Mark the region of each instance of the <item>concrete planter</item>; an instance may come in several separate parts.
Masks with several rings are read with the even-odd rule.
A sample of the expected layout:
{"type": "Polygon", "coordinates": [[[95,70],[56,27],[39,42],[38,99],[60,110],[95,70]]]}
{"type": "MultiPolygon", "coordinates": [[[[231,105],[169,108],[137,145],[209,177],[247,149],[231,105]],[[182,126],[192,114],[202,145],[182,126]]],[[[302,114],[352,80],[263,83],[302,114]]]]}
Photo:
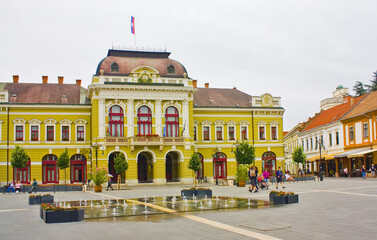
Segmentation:
{"type": "Polygon", "coordinates": [[[34,205],[44,203],[53,203],[54,201],[54,196],[38,196],[34,197],[29,197],[29,205],[34,205]]]}
{"type": "Polygon", "coordinates": [[[288,204],[297,203],[299,202],[298,195],[296,194],[292,195],[287,195],[286,202],[288,204]]]}
{"type": "Polygon", "coordinates": [[[196,190],[181,190],[181,196],[184,197],[182,196],[189,197],[193,197],[191,196],[196,195],[196,190]]]}
{"type": "Polygon", "coordinates": [[[46,210],[41,207],[42,218],[45,222],[46,223],[52,223],[71,222],[75,222],[82,221],[84,218],[84,209],[65,211],[54,211],[46,210]]]}
{"type": "Polygon", "coordinates": [[[212,190],[208,189],[209,190],[204,190],[198,189],[200,190],[196,190],[196,195],[198,196],[202,196],[203,198],[206,194],[207,196],[208,197],[212,197],[212,190]]]}

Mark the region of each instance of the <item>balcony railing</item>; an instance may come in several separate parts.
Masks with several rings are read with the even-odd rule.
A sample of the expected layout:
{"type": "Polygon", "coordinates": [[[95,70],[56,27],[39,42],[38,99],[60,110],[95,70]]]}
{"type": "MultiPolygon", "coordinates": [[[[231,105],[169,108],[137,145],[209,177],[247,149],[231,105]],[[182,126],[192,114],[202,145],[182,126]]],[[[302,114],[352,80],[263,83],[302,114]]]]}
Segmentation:
{"type": "Polygon", "coordinates": [[[143,146],[175,145],[184,145],[185,141],[185,137],[171,137],[149,136],[135,136],[133,137],[105,137],[105,145],[120,146],[143,146]]]}

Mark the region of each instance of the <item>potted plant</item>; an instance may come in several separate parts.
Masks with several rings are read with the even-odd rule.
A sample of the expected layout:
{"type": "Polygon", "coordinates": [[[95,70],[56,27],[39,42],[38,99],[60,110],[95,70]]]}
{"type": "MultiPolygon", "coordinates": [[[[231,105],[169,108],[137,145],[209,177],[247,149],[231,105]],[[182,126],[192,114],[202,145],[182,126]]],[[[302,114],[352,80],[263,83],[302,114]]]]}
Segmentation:
{"type": "Polygon", "coordinates": [[[99,168],[92,168],[91,173],[90,171],[91,178],[95,186],[94,185],[95,192],[102,192],[102,183],[103,185],[106,181],[107,183],[108,176],[108,172],[106,168],[105,167],[101,167],[99,168]]]}
{"type": "Polygon", "coordinates": [[[83,221],[84,217],[84,209],[79,209],[76,207],[63,208],[63,207],[54,206],[50,204],[45,203],[41,205],[40,214],[42,219],[47,223],[71,222],[83,221]]]}
{"type": "Polygon", "coordinates": [[[239,187],[245,187],[246,183],[246,181],[248,178],[248,165],[244,164],[239,164],[237,167],[236,177],[236,181],[237,181],[239,187]]]}
{"type": "Polygon", "coordinates": [[[287,196],[286,199],[286,203],[289,204],[293,203],[297,203],[299,202],[298,198],[298,194],[294,194],[293,192],[288,192],[286,196],[287,196]]]}
{"type": "Polygon", "coordinates": [[[44,194],[46,195],[29,195],[29,205],[33,205],[43,203],[53,203],[54,201],[54,196],[53,196],[49,194],[44,194]]]}

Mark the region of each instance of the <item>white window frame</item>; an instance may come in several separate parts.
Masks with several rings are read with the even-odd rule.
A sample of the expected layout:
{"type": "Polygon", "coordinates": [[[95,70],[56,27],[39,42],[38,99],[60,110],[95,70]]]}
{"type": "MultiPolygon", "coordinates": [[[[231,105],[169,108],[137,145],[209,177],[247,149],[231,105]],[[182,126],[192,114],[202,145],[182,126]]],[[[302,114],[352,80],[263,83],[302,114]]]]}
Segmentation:
{"type": "Polygon", "coordinates": [[[279,133],[278,135],[279,130],[278,125],[271,125],[270,128],[270,137],[271,141],[278,141],[279,139],[279,133]],[[273,139],[272,136],[272,128],[275,127],[276,127],[276,139],[273,139]]]}
{"type": "Polygon", "coordinates": [[[247,137],[246,135],[247,139],[245,140],[249,140],[250,139],[249,136],[249,122],[245,121],[242,121],[239,123],[240,127],[240,131],[239,136],[241,141],[245,139],[242,138],[242,127],[246,127],[246,133],[247,137]]]}
{"type": "Polygon", "coordinates": [[[53,119],[48,119],[44,121],[45,125],[45,142],[51,143],[55,143],[56,141],[56,121],[53,119]],[[53,141],[48,141],[47,128],[49,126],[53,126],[54,128],[54,137],[53,141]]]}
{"type": "Polygon", "coordinates": [[[25,129],[26,121],[24,119],[18,118],[13,121],[14,127],[14,142],[17,143],[24,143],[25,141],[25,136],[26,138],[25,133],[26,132],[25,129]],[[23,140],[21,141],[17,141],[16,134],[16,127],[18,126],[22,126],[23,128],[23,140]]]}
{"type": "Polygon", "coordinates": [[[60,124],[60,141],[65,143],[70,143],[71,141],[71,137],[72,133],[71,130],[71,126],[72,122],[66,119],[63,120],[59,122],[60,124]],[[62,133],[63,126],[68,126],[69,135],[68,140],[69,141],[65,140],[63,141],[63,131],[62,133]]]}
{"type": "Polygon", "coordinates": [[[33,120],[28,121],[29,125],[29,141],[32,143],[40,143],[41,131],[41,126],[40,128],[41,123],[42,122],[36,119],[31,119],[33,120]],[[31,130],[33,126],[37,126],[38,128],[38,139],[37,141],[33,141],[32,138],[31,130]]]}
{"type": "Polygon", "coordinates": [[[73,123],[75,123],[75,140],[77,143],[81,143],[86,142],[86,129],[87,121],[83,119],[78,119],[80,120],[77,120],[73,123]],[[78,141],[77,138],[77,127],[79,126],[83,126],[84,128],[84,140],[82,141],[78,141]]]}
{"type": "Polygon", "coordinates": [[[224,128],[225,122],[224,122],[220,120],[219,120],[214,123],[215,127],[215,140],[219,142],[223,142],[225,140],[224,137],[224,128]],[[217,139],[217,127],[221,127],[221,140],[217,139]]]}
{"type": "Polygon", "coordinates": [[[211,141],[211,125],[203,125],[202,128],[202,137],[203,141],[211,141]],[[205,140],[204,135],[204,128],[207,127],[208,127],[209,131],[208,129],[209,135],[209,139],[207,140],[205,140]]]}
{"type": "Polygon", "coordinates": [[[198,133],[199,122],[195,120],[194,119],[193,126],[193,134],[194,134],[193,136],[194,141],[198,141],[199,138],[198,133]],[[194,136],[196,136],[196,140],[194,137],[194,136]]]}
{"type": "Polygon", "coordinates": [[[266,127],[267,123],[263,121],[259,121],[257,125],[258,125],[257,132],[258,136],[258,140],[262,142],[266,142],[267,140],[267,131],[266,133],[267,128],[266,127]],[[263,127],[264,129],[264,139],[261,139],[260,136],[260,127],[263,127]]]}

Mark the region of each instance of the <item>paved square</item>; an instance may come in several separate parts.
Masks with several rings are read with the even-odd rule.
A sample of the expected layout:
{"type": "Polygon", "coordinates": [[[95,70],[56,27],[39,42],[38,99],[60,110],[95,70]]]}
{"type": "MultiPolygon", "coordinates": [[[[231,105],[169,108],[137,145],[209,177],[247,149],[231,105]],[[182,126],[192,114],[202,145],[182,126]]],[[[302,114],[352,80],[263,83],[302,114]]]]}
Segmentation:
{"type": "MultiPolygon", "coordinates": [[[[135,239],[269,239],[376,239],[375,223],[377,194],[377,179],[344,179],[326,178],[324,182],[312,182],[286,184],[288,190],[299,194],[300,203],[269,208],[249,209],[233,209],[218,211],[208,211],[172,214],[166,214],[157,216],[116,218],[107,218],[95,220],[87,220],[77,223],[45,224],[39,217],[39,206],[28,206],[28,194],[0,194],[0,239],[116,239],[120,238],[135,239]]],[[[99,194],[91,192],[61,192],[53,194],[58,201],[83,200],[95,200],[104,197],[134,198],[147,196],[180,195],[180,189],[189,186],[175,185],[166,185],[162,186],[147,186],[129,187],[125,190],[104,192],[99,194]]],[[[268,191],[260,191],[256,193],[249,193],[246,188],[240,188],[233,186],[215,186],[207,184],[213,191],[213,195],[252,198],[263,200],[268,200],[268,191]]]]}

